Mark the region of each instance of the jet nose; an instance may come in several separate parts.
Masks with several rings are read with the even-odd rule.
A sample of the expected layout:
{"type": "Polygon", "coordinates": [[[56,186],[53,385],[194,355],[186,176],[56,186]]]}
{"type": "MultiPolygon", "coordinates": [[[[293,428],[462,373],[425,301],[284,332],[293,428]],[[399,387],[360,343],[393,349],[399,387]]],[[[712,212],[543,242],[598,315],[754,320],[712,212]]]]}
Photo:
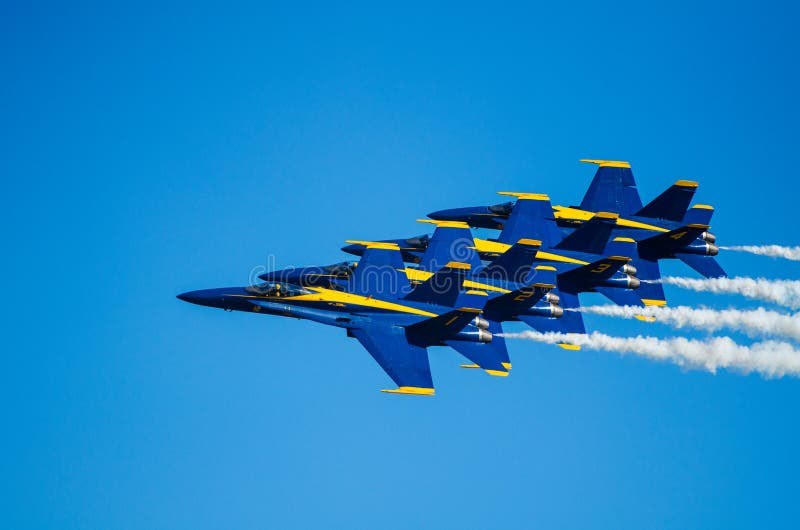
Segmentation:
{"type": "Polygon", "coordinates": [[[432,219],[439,220],[454,220],[454,210],[450,209],[442,210],[433,212],[427,214],[427,217],[432,219]]]}
{"type": "Polygon", "coordinates": [[[208,305],[210,298],[208,290],[199,290],[197,291],[193,291],[187,292],[177,295],[177,298],[186,302],[201,305],[208,305]]]}

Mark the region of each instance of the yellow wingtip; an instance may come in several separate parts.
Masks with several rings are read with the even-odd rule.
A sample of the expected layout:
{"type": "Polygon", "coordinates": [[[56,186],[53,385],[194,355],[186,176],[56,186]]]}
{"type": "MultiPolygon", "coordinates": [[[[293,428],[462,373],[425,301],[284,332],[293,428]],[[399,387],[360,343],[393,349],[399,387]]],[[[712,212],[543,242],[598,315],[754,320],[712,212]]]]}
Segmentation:
{"type": "Polygon", "coordinates": [[[422,395],[426,395],[433,396],[435,392],[434,388],[415,387],[409,386],[401,386],[395,389],[382,389],[381,392],[388,393],[399,394],[422,395]]]}
{"type": "Polygon", "coordinates": [[[668,305],[666,300],[643,299],[642,299],[643,304],[646,306],[655,306],[659,307],[668,305]]]}
{"type": "Polygon", "coordinates": [[[505,371],[487,369],[483,370],[488,374],[493,376],[502,377],[507,377],[509,374],[509,372],[505,371]]]}
{"type": "Polygon", "coordinates": [[[571,344],[567,343],[557,343],[558,346],[566,350],[576,351],[581,349],[580,345],[571,344]]]}
{"type": "Polygon", "coordinates": [[[634,317],[638,320],[645,322],[654,322],[657,320],[656,317],[652,316],[640,315],[634,315],[634,317]]]}

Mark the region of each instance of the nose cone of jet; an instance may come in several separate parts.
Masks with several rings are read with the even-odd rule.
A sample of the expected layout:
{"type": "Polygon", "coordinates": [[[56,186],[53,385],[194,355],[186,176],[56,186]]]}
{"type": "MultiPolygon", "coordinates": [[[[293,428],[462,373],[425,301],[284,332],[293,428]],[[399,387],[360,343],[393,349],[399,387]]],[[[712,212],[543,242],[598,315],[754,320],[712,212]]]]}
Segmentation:
{"type": "Polygon", "coordinates": [[[219,296],[216,296],[215,290],[196,290],[177,295],[178,299],[191,303],[201,305],[212,305],[212,302],[219,296]]]}
{"type": "Polygon", "coordinates": [[[427,214],[427,217],[432,219],[448,221],[459,220],[463,217],[467,209],[463,208],[457,208],[455,209],[448,209],[437,211],[427,214]]]}

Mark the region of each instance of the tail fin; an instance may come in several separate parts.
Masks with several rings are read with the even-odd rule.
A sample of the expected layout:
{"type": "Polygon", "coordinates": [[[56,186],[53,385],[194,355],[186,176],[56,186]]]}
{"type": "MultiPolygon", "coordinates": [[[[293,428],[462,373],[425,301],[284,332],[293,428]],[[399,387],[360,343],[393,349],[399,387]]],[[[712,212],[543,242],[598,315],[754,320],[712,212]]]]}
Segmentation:
{"type": "Polygon", "coordinates": [[[658,219],[663,219],[680,222],[685,216],[698,185],[697,181],[679,180],[670,187],[637,212],[636,216],[658,219]]]}
{"type": "Polygon", "coordinates": [[[602,160],[589,160],[585,159],[580,161],[596,164],[599,166],[591,183],[580,205],[581,209],[595,212],[604,211],[617,213],[623,216],[629,216],[642,209],[642,204],[631,168],[628,162],[602,160]]]}
{"type": "Polygon", "coordinates": [[[402,270],[404,266],[398,245],[390,243],[359,241],[346,241],[351,244],[359,244],[366,247],[361,259],[356,265],[348,283],[348,292],[365,296],[378,295],[384,298],[388,296],[398,298],[407,294],[410,290],[408,278],[402,270]]]}
{"type": "Polygon", "coordinates": [[[551,247],[559,243],[563,237],[555,221],[552,207],[549,197],[543,194],[518,193],[513,192],[500,192],[501,195],[508,195],[517,197],[517,201],[504,225],[503,229],[497,240],[507,244],[512,244],[522,239],[532,239],[542,241],[543,246],[551,247]]]}
{"type": "Polygon", "coordinates": [[[463,289],[463,283],[467,273],[471,269],[469,264],[454,262],[450,262],[436,272],[428,279],[413,289],[403,300],[430,303],[450,307],[454,306],[463,289]]]}
{"type": "Polygon", "coordinates": [[[683,219],[683,224],[687,225],[692,224],[710,225],[710,222],[714,212],[714,207],[707,205],[698,204],[691,207],[686,213],[683,219]]]}
{"type": "Polygon", "coordinates": [[[631,238],[618,236],[609,241],[601,253],[607,256],[613,255],[620,256],[626,256],[631,258],[634,260],[639,257],[636,241],[631,238]]]}
{"type": "Polygon", "coordinates": [[[604,212],[598,212],[587,222],[576,229],[568,236],[555,246],[556,249],[584,252],[594,254],[601,254],[607,244],[617,218],[619,214],[604,212]]]}
{"type": "Polygon", "coordinates": [[[474,242],[470,228],[466,223],[457,221],[442,221],[421,219],[417,221],[437,225],[433,235],[427,242],[427,248],[419,264],[420,269],[430,272],[434,272],[451,261],[457,261],[469,264],[473,271],[480,267],[481,261],[474,247],[474,242]]]}
{"type": "Polygon", "coordinates": [[[520,239],[507,250],[479,272],[478,276],[482,277],[504,281],[511,281],[517,283],[523,283],[527,277],[536,258],[537,252],[541,245],[541,241],[526,239],[520,239]]]}

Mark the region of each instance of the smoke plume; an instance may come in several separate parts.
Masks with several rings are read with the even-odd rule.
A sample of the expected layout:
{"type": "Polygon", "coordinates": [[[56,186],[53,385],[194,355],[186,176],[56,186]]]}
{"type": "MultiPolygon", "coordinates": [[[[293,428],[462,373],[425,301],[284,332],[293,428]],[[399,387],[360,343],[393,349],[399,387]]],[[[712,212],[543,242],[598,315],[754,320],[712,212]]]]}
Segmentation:
{"type": "Polygon", "coordinates": [[[788,259],[789,260],[800,261],[800,246],[789,247],[777,245],[762,245],[758,246],[748,245],[743,246],[728,246],[720,247],[721,249],[741,252],[745,252],[757,255],[765,256],[788,259]]]}
{"type": "Polygon", "coordinates": [[[608,305],[584,306],[580,310],[587,313],[628,318],[652,317],[661,322],[677,328],[691,328],[714,332],[724,328],[742,332],[752,337],[765,336],[780,337],[800,341],[800,314],[789,315],[763,308],[752,310],[695,308],[686,306],[666,307],[642,307],[608,305]]]}
{"type": "Polygon", "coordinates": [[[661,339],[656,337],[615,337],[596,332],[586,335],[572,334],[526,332],[505,334],[505,338],[518,338],[553,344],[560,343],[569,343],[586,347],[590,349],[615,352],[621,354],[632,354],[655,360],[671,362],[685,368],[702,369],[715,373],[720,367],[747,374],[756,372],[767,378],[778,378],[787,375],[796,377],[800,375],[800,352],[793,345],[784,342],[768,341],[747,345],[736,344],[730,337],[718,337],[707,340],[697,340],[682,338],[661,339]]]}
{"type": "Polygon", "coordinates": [[[707,278],[703,279],[676,277],[663,277],[661,283],[668,284],[695,291],[702,292],[737,294],[750,298],[773,303],[793,309],[800,309],[800,281],[788,280],[771,280],[763,278],[736,277],[732,278],[707,278]]]}

